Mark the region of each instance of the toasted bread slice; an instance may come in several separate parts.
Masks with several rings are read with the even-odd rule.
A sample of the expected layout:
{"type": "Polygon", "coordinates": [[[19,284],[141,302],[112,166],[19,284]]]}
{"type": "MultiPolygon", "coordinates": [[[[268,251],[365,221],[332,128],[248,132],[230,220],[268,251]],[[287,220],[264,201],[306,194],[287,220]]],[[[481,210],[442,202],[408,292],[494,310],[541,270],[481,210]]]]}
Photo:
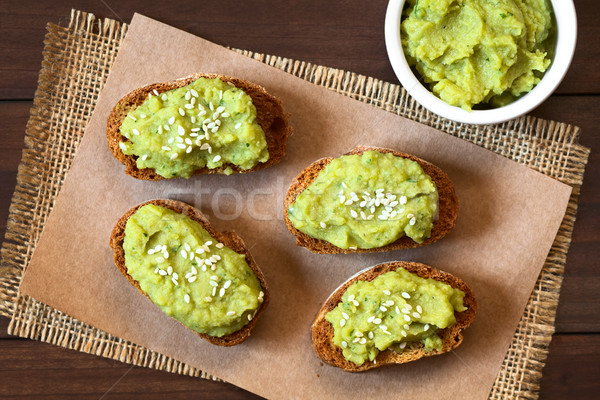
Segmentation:
{"type": "Polygon", "coordinates": [[[244,170],[232,164],[227,164],[218,168],[210,169],[206,167],[196,170],[193,174],[223,173],[228,166],[236,173],[244,173],[263,169],[278,163],[284,156],[286,152],[286,141],[292,133],[292,129],[288,122],[289,114],[284,111],[281,101],[268,93],[263,87],[245,80],[216,74],[194,74],[171,82],[157,83],[152,84],[134,90],[126,95],[116,104],[108,118],[107,127],[107,139],[110,150],[116,159],[125,165],[125,173],[138,179],[147,180],[159,180],[166,179],[150,168],[138,169],[136,164],[137,156],[127,155],[122,152],[118,142],[125,142],[130,141],[120,133],[120,127],[127,114],[145,101],[151,93],[161,93],[188,85],[201,77],[210,79],[219,78],[224,82],[228,82],[241,89],[250,96],[257,111],[257,121],[265,133],[269,155],[269,159],[265,163],[260,163],[248,170],[244,170]]]}
{"type": "Polygon", "coordinates": [[[257,265],[242,239],[233,232],[219,232],[214,229],[206,218],[200,211],[185,203],[172,200],[151,200],[133,207],[120,218],[113,229],[110,238],[110,246],[113,250],[115,264],[119,270],[133,286],[151,301],[150,297],[142,290],[138,282],[129,274],[125,265],[125,257],[123,245],[127,220],[141,207],[148,204],[152,204],[170,209],[186,216],[197,222],[214,238],[237,253],[245,255],[246,261],[258,279],[264,293],[264,299],[253,318],[240,330],[221,337],[212,336],[194,331],[199,336],[213,344],[221,346],[232,346],[241,343],[249,337],[251,331],[268,304],[270,297],[266,281],[262,272],[257,265]]]}
{"type": "Polygon", "coordinates": [[[313,348],[318,357],[328,364],[338,367],[351,372],[360,372],[390,364],[400,364],[414,361],[421,358],[445,353],[455,348],[461,344],[463,339],[462,331],[474,321],[477,311],[477,304],[473,292],[465,282],[450,274],[416,262],[394,261],[377,265],[354,276],[339,287],[324,303],[311,327],[311,339],[313,348]],[[463,303],[468,309],[463,312],[455,312],[456,323],[449,327],[438,332],[443,344],[442,350],[425,351],[423,345],[415,343],[399,353],[389,349],[379,353],[374,361],[365,361],[362,365],[358,365],[344,358],[342,349],[332,343],[335,328],[325,319],[325,315],[339,304],[344,293],[353,282],[360,281],[370,281],[384,273],[396,270],[402,268],[423,278],[429,278],[446,283],[454,288],[462,290],[465,294],[463,303]]]}
{"type": "Polygon", "coordinates": [[[420,243],[416,242],[407,236],[403,236],[394,242],[378,248],[362,249],[342,249],[326,241],[314,238],[300,231],[294,227],[288,216],[288,207],[295,202],[296,197],[310,185],[320,173],[334,158],[325,158],[318,160],[306,168],[293,180],[284,200],[284,220],[288,229],[296,238],[296,245],[304,247],[313,252],[324,254],[355,253],[382,252],[428,245],[437,241],[446,235],[455,227],[458,214],[458,199],[455,192],[453,183],[441,169],[434,165],[415,156],[393,150],[360,145],[344,155],[361,154],[369,150],[373,150],[383,153],[391,153],[396,156],[416,161],[422,168],[425,173],[431,177],[437,188],[439,197],[438,212],[438,219],[434,222],[430,237],[420,243]]]}

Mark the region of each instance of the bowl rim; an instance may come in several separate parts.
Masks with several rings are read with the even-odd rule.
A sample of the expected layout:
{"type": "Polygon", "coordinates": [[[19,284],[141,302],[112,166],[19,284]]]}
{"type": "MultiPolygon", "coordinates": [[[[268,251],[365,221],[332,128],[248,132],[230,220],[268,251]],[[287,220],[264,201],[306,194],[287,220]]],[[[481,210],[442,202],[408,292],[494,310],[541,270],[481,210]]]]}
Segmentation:
{"type": "Polygon", "coordinates": [[[389,0],[387,8],[384,27],[385,31],[385,41],[389,59],[395,74],[406,91],[420,104],[432,112],[448,119],[458,122],[474,124],[491,124],[503,122],[526,114],[547,99],[558,86],[566,74],[573,57],[576,45],[577,31],[577,19],[573,0],[550,0],[553,8],[556,21],[557,39],[555,54],[549,69],[545,73],[542,79],[531,91],[512,103],[495,109],[466,111],[459,107],[449,105],[435,95],[418,80],[407,63],[401,43],[401,37],[400,26],[402,9],[406,0],[389,0]]]}

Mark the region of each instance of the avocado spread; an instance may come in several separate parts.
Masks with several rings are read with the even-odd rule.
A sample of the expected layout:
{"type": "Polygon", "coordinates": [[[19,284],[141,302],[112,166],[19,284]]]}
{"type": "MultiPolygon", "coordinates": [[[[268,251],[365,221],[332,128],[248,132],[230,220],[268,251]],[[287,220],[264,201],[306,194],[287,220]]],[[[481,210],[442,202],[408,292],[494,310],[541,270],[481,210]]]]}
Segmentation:
{"type": "Polygon", "coordinates": [[[198,222],[164,207],[149,204],[138,209],[126,222],[124,246],[126,270],[139,283],[141,288],[163,312],[195,331],[218,337],[238,331],[250,321],[261,304],[264,294],[258,280],[242,255],[217,242],[198,222]]]}
{"type": "Polygon", "coordinates": [[[385,273],[370,281],[358,281],[349,286],[336,308],[326,314],[325,319],[332,324],[334,331],[333,343],[342,349],[344,358],[360,366],[367,360],[373,361],[379,352],[389,348],[398,353],[411,348],[423,345],[426,351],[441,350],[443,340],[436,334],[440,330],[452,326],[456,321],[454,312],[461,312],[467,309],[463,304],[465,293],[445,283],[430,279],[425,279],[400,268],[398,270],[385,273]]]}
{"type": "Polygon", "coordinates": [[[219,79],[201,78],[186,86],[159,94],[155,90],[145,102],[128,113],[120,128],[121,134],[129,140],[118,143],[124,154],[138,156],[136,161],[138,169],[151,168],[164,178],[182,177],[188,178],[197,170],[205,167],[212,169],[226,166],[224,173],[231,174],[234,170],[227,164],[236,165],[244,171],[268,160],[269,155],[264,131],[256,121],[257,113],[250,96],[240,89],[219,79]]]}
{"type": "Polygon", "coordinates": [[[348,155],[332,160],[309,186],[297,196],[295,202],[288,207],[288,217],[295,228],[314,238],[324,240],[344,249],[364,248],[364,249],[381,247],[393,242],[405,235],[420,243],[429,237],[437,211],[438,193],[434,183],[417,162],[385,153],[370,150],[358,155],[348,155]]]}
{"type": "Polygon", "coordinates": [[[553,51],[555,31],[553,27],[552,9],[549,0],[407,0],[401,27],[402,44],[409,64],[414,66],[425,82],[429,83],[433,93],[450,105],[459,106],[468,111],[476,104],[487,103],[493,107],[498,107],[509,103],[519,96],[532,90],[551,63],[550,56],[553,51]]]}

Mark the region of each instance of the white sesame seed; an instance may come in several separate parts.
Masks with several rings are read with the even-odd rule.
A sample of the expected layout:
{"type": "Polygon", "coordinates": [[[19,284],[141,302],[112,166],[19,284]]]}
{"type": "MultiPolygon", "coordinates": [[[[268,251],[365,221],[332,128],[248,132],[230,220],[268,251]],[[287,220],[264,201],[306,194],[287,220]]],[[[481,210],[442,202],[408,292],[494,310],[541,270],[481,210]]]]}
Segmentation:
{"type": "Polygon", "coordinates": [[[159,94],[157,90],[156,89],[153,89],[152,93],[153,92],[155,96],[158,96],[159,94]]]}
{"type": "Polygon", "coordinates": [[[389,300],[384,303],[387,306],[393,306],[395,304],[393,300],[389,300]]]}
{"type": "Polygon", "coordinates": [[[232,281],[230,280],[229,280],[225,282],[223,286],[223,288],[228,289],[231,285],[232,281]]]}
{"type": "Polygon", "coordinates": [[[350,213],[353,218],[357,218],[358,215],[356,211],[354,210],[350,210],[350,213]]]}
{"type": "Polygon", "coordinates": [[[163,276],[167,275],[167,272],[161,269],[161,270],[158,271],[159,275],[163,276]]]}
{"type": "Polygon", "coordinates": [[[225,118],[230,117],[230,113],[226,112],[225,112],[221,114],[221,117],[225,118]]]}
{"type": "Polygon", "coordinates": [[[191,283],[192,283],[198,278],[196,277],[198,276],[195,275],[191,276],[189,279],[188,277],[188,282],[191,283]]]}
{"type": "Polygon", "coordinates": [[[142,161],[143,160],[146,160],[148,156],[149,155],[145,154],[141,156],[142,161]]]}
{"type": "Polygon", "coordinates": [[[184,297],[184,301],[189,304],[190,300],[190,298],[189,294],[185,294],[184,297]]]}
{"type": "Polygon", "coordinates": [[[205,296],[205,301],[208,302],[212,302],[212,297],[208,296],[206,298],[205,296]]]}
{"type": "Polygon", "coordinates": [[[389,296],[390,294],[391,296],[391,292],[388,290],[387,289],[383,290],[383,292],[384,294],[389,296]]]}
{"type": "Polygon", "coordinates": [[[352,250],[357,250],[357,247],[355,246],[350,246],[349,249],[352,250]]]}
{"type": "Polygon", "coordinates": [[[398,306],[396,306],[395,309],[396,313],[399,314],[400,314],[400,311],[398,306]]]}
{"type": "Polygon", "coordinates": [[[171,151],[171,148],[167,146],[162,146],[161,149],[167,151],[171,151]]]}
{"type": "Polygon", "coordinates": [[[132,115],[128,115],[128,117],[134,121],[138,120],[132,115]]]}
{"type": "Polygon", "coordinates": [[[370,316],[367,320],[367,322],[372,323],[375,318],[374,316],[370,316]]]}
{"type": "Polygon", "coordinates": [[[223,113],[221,112],[225,111],[225,107],[223,106],[221,106],[217,108],[216,112],[219,113],[223,113]]]}
{"type": "Polygon", "coordinates": [[[167,100],[167,95],[165,94],[164,93],[161,97],[162,100],[165,101],[167,100]]]}
{"type": "Polygon", "coordinates": [[[149,249],[147,252],[147,254],[151,255],[155,253],[155,250],[153,249],[149,249]]]}
{"type": "Polygon", "coordinates": [[[156,262],[161,263],[162,263],[166,260],[162,257],[157,257],[156,260],[156,262]]]}
{"type": "Polygon", "coordinates": [[[423,331],[428,331],[430,327],[430,326],[429,324],[425,324],[423,328],[425,330],[423,331]]]}
{"type": "Polygon", "coordinates": [[[191,109],[194,108],[194,105],[189,103],[187,104],[186,104],[183,106],[187,109],[191,109]]]}
{"type": "Polygon", "coordinates": [[[383,321],[379,318],[374,318],[372,322],[377,325],[378,325],[383,321]]]}
{"type": "Polygon", "coordinates": [[[212,280],[208,282],[210,283],[209,284],[214,287],[218,286],[218,283],[212,280]]]}
{"type": "Polygon", "coordinates": [[[181,250],[180,255],[181,253],[181,255],[184,259],[187,258],[188,254],[185,250],[181,250]]]}
{"type": "Polygon", "coordinates": [[[163,127],[166,131],[170,131],[170,126],[168,125],[163,125],[163,127]]]}
{"type": "Polygon", "coordinates": [[[179,110],[179,114],[182,116],[186,115],[185,114],[185,112],[180,106],[179,110]]]}
{"type": "Polygon", "coordinates": [[[213,286],[212,295],[213,297],[216,296],[216,292],[217,288],[216,286],[213,286]]]}
{"type": "Polygon", "coordinates": [[[346,322],[346,321],[345,319],[341,319],[340,321],[340,325],[341,327],[345,326],[346,322]]]}
{"type": "Polygon", "coordinates": [[[241,99],[242,95],[243,97],[244,92],[243,91],[240,91],[239,95],[238,93],[238,99],[241,99]]]}
{"type": "Polygon", "coordinates": [[[374,335],[373,332],[369,331],[368,333],[368,337],[369,339],[373,339],[374,335]]]}
{"type": "Polygon", "coordinates": [[[172,160],[176,159],[178,157],[178,153],[175,153],[171,155],[170,158],[172,160]]]}
{"type": "Polygon", "coordinates": [[[173,272],[173,270],[172,266],[168,266],[167,271],[167,272],[170,276],[173,272]]]}
{"type": "Polygon", "coordinates": [[[341,344],[343,348],[347,348],[348,345],[346,341],[342,341],[341,344]]]}
{"type": "Polygon", "coordinates": [[[349,315],[347,313],[343,312],[342,313],[343,318],[347,320],[349,319],[349,315]]]}
{"type": "Polygon", "coordinates": [[[173,125],[175,121],[175,117],[171,117],[170,119],[169,117],[168,123],[171,125],[173,125]]]}
{"type": "Polygon", "coordinates": [[[325,229],[327,227],[326,223],[325,223],[321,221],[320,224],[321,228],[325,229]]]}
{"type": "Polygon", "coordinates": [[[161,125],[159,125],[158,130],[158,134],[162,134],[163,132],[163,126],[161,125]]]}
{"type": "Polygon", "coordinates": [[[352,302],[354,306],[358,307],[359,306],[359,302],[357,300],[353,300],[352,302]]]}
{"type": "Polygon", "coordinates": [[[222,243],[218,243],[214,246],[219,249],[220,249],[224,247],[224,244],[222,243]]]}
{"type": "MultiPolygon", "coordinates": [[[[203,108],[198,114],[197,116],[200,117],[204,116],[206,113],[206,112],[203,108]]],[[[199,103],[198,107],[200,108],[201,106],[199,103]]]]}
{"type": "MultiPolygon", "coordinates": [[[[177,142],[182,143],[184,142],[182,141],[184,141],[182,137],[178,136],[176,138],[177,142]]],[[[169,139],[170,140],[173,138],[169,139]]]]}
{"type": "Polygon", "coordinates": [[[402,292],[402,294],[401,294],[403,298],[408,299],[412,298],[411,297],[410,294],[409,294],[406,292],[402,292]]]}
{"type": "Polygon", "coordinates": [[[227,316],[231,316],[235,315],[235,312],[233,311],[229,311],[228,313],[227,311],[227,316]]]}
{"type": "Polygon", "coordinates": [[[399,348],[402,349],[404,349],[405,348],[407,343],[406,342],[402,342],[399,344],[399,348]]]}
{"type": "Polygon", "coordinates": [[[410,304],[406,303],[404,306],[404,308],[406,308],[408,310],[412,310],[412,306],[410,304]]]}
{"type": "Polygon", "coordinates": [[[415,319],[419,319],[421,316],[419,313],[415,312],[412,313],[414,314],[412,314],[415,319]]]}
{"type": "Polygon", "coordinates": [[[192,146],[188,146],[186,150],[187,155],[188,154],[191,153],[192,149],[193,150],[192,146]]]}
{"type": "Polygon", "coordinates": [[[410,325],[406,324],[404,324],[403,327],[405,330],[409,330],[410,329],[410,325]]]}
{"type": "Polygon", "coordinates": [[[202,150],[206,150],[210,148],[210,145],[208,143],[204,143],[200,148],[202,150]]]}
{"type": "Polygon", "coordinates": [[[419,305],[418,306],[417,304],[416,309],[418,313],[422,313],[423,311],[422,307],[419,305]]]}
{"type": "Polygon", "coordinates": [[[219,92],[219,100],[222,100],[223,91],[221,89],[219,92]]]}
{"type": "Polygon", "coordinates": [[[410,322],[411,320],[410,316],[405,314],[404,317],[405,321],[410,322]]]}
{"type": "Polygon", "coordinates": [[[416,218],[414,217],[410,219],[409,224],[409,225],[413,226],[411,225],[415,225],[416,221],[416,218]]]}
{"type": "Polygon", "coordinates": [[[218,281],[216,280],[218,280],[218,276],[216,275],[212,275],[210,278],[210,280],[218,281]]]}
{"type": "Polygon", "coordinates": [[[380,310],[383,312],[386,312],[388,309],[384,306],[380,306],[380,310]]]}
{"type": "Polygon", "coordinates": [[[252,319],[252,315],[250,314],[248,314],[247,317],[250,322],[252,319]]]}
{"type": "Polygon", "coordinates": [[[154,273],[157,274],[158,274],[160,269],[157,267],[156,269],[155,267],[154,273]]]}
{"type": "Polygon", "coordinates": [[[355,299],[355,295],[350,295],[347,300],[351,302],[352,301],[355,299]]]}
{"type": "Polygon", "coordinates": [[[362,345],[366,344],[366,338],[362,337],[364,338],[362,338],[359,340],[359,344],[364,344],[362,345]]]}
{"type": "Polygon", "coordinates": [[[240,128],[242,124],[241,122],[238,122],[234,127],[236,130],[240,128]]]}
{"type": "Polygon", "coordinates": [[[209,102],[209,107],[211,111],[214,111],[214,106],[212,102],[210,104],[209,102]]]}
{"type": "Polygon", "coordinates": [[[185,144],[181,143],[177,143],[176,145],[178,148],[185,149],[187,146],[185,144]]]}
{"type": "Polygon", "coordinates": [[[134,135],[140,135],[140,133],[137,129],[133,129],[132,131],[134,135]]]}
{"type": "Polygon", "coordinates": [[[185,129],[180,125],[178,125],[178,134],[182,136],[185,135],[185,129]]]}
{"type": "Polygon", "coordinates": [[[184,98],[189,101],[191,97],[191,95],[190,91],[187,91],[185,94],[184,98]]]}
{"type": "Polygon", "coordinates": [[[387,329],[387,326],[385,325],[379,325],[379,328],[384,331],[388,330],[387,329]]]}
{"type": "Polygon", "coordinates": [[[221,156],[220,155],[216,155],[213,159],[214,164],[215,163],[221,160],[221,156]]]}
{"type": "Polygon", "coordinates": [[[362,332],[358,331],[356,333],[355,331],[355,336],[358,337],[362,337],[364,336],[362,332]]]}

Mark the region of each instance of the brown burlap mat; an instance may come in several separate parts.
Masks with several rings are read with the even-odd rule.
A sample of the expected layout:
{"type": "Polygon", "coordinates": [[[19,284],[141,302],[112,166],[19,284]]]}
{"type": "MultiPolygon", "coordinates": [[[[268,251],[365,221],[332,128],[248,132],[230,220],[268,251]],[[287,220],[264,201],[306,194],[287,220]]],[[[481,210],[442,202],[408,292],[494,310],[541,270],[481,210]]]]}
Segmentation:
{"type": "MultiPolygon", "coordinates": [[[[26,130],[25,145],[9,215],[5,240],[1,250],[0,279],[0,314],[10,317],[9,333],[141,366],[206,378],[212,378],[201,371],[158,353],[106,333],[32,299],[18,295],[19,284],[68,169],[128,26],[111,19],[97,20],[93,15],[73,10],[68,28],[48,23],[42,66],[33,106],[26,130]]],[[[473,126],[451,122],[428,112],[412,100],[400,86],[344,71],[278,57],[239,51],[243,54],[329,89],[436,128],[479,145],[527,166],[573,187],[573,193],[565,216],[489,396],[493,399],[516,398],[537,398],[541,375],[554,329],[554,321],[567,253],[570,244],[580,190],[589,150],[578,144],[579,128],[570,125],[528,117],[524,117],[495,126],[473,126]]]]}

